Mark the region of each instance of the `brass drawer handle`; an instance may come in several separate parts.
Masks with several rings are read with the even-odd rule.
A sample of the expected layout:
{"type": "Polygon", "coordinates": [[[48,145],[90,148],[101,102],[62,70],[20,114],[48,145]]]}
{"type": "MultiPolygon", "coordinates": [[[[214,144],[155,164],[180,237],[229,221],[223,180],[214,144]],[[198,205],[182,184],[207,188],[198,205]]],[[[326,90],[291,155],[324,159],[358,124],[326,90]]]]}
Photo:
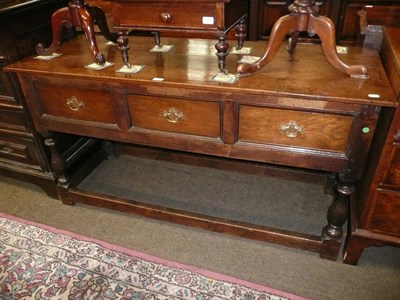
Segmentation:
{"type": "Polygon", "coordinates": [[[180,111],[174,108],[171,108],[167,111],[163,111],[163,113],[162,115],[168,122],[176,124],[177,123],[182,121],[184,117],[184,114],[180,111]]]}
{"type": "Polygon", "coordinates": [[[303,134],[304,132],[304,127],[299,125],[294,121],[290,121],[286,124],[281,124],[280,127],[280,131],[286,135],[287,137],[294,138],[298,136],[299,134],[303,134]]]}
{"type": "Polygon", "coordinates": [[[75,96],[70,97],[72,98],[68,98],[66,103],[69,108],[74,111],[77,111],[81,109],[84,105],[84,103],[76,98],[75,96]]]}
{"type": "Polygon", "coordinates": [[[170,23],[171,21],[171,14],[169,13],[161,13],[160,16],[161,21],[164,23],[170,23]]]}
{"type": "Polygon", "coordinates": [[[8,154],[10,154],[14,152],[14,150],[8,146],[5,146],[1,148],[0,151],[0,152],[8,154]]]}

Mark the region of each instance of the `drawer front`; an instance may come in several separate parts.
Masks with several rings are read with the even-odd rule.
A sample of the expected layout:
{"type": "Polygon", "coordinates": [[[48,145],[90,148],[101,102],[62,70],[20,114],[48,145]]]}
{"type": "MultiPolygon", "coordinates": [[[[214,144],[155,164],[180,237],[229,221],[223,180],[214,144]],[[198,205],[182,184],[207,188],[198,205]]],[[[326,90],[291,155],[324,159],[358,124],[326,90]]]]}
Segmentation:
{"type": "Polygon", "coordinates": [[[217,29],[217,24],[216,3],[205,3],[197,4],[179,3],[179,6],[169,2],[166,3],[160,3],[131,5],[125,4],[121,6],[116,3],[114,7],[114,22],[116,26],[139,27],[173,28],[202,29],[217,29]]]}
{"type": "Polygon", "coordinates": [[[0,101],[9,101],[14,102],[14,98],[13,94],[12,85],[7,74],[5,73],[3,69],[3,65],[0,60],[0,101]]]}
{"type": "Polygon", "coordinates": [[[133,95],[127,96],[131,121],[131,126],[135,128],[150,129],[178,133],[182,133],[210,137],[220,137],[221,132],[220,117],[221,112],[220,103],[216,102],[203,101],[183,100],[171,98],[133,95]]]}
{"type": "Polygon", "coordinates": [[[400,236],[400,193],[386,191],[384,190],[377,190],[374,201],[374,206],[371,213],[367,229],[386,234],[392,234],[390,235],[400,236]]]}
{"type": "Polygon", "coordinates": [[[17,111],[5,109],[0,109],[0,128],[12,128],[25,131],[27,130],[26,117],[23,111],[21,110],[17,110],[17,111]]]}
{"type": "Polygon", "coordinates": [[[33,164],[37,165],[38,161],[36,157],[35,147],[32,140],[6,135],[0,135],[0,159],[6,159],[23,163],[33,164]]]}
{"type": "Polygon", "coordinates": [[[353,121],[353,117],[349,116],[298,111],[241,105],[239,109],[239,122],[238,141],[245,142],[285,146],[305,148],[346,153],[353,121]]]}
{"type": "Polygon", "coordinates": [[[396,188],[400,188],[400,144],[396,143],[395,142],[394,147],[393,147],[388,161],[388,165],[386,167],[386,172],[382,183],[386,186],[396,188]]]}
{"type": "Polygon", "coordinates": [[[116,118],[114,112],[111,92],[103,90],[99,90],[83,89],[75,87],[69,87],[53,85],[47,85],[36,83],[35,86],[44,115],[69,118],[102,123],[112,124],[116,124],[116,118]]]}

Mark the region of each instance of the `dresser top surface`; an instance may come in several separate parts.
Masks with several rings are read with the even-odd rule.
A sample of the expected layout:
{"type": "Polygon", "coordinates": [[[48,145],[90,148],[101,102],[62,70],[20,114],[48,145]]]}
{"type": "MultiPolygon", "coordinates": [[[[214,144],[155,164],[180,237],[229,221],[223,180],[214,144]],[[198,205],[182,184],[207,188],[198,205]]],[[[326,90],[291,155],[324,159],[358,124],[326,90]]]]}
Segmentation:
{"type": "MultiPolygon", "coordinates": [[[[9,65],[6,69],[14,72],[61,77],[65,77],[127,84],[132,83],[169,87],[205,89],[223,93],[231,93],[262,94],[279,97],[291,97],[318,100],[325,100],[348,103],[384,106],[396,106],[395,98],[377,52],[373,50],[357,48],[350,48],[348,54],[342,55],[341,59],[348,64],[364,64],[368,69],[368,79],[352,78],[334,68],[326,59],[320,45],[298,44],[293,54],[287,52],[284,44],[270,63],[262,69],[248,77],[243,77],[232,83],[222,83],[211,80],[218,72],[217,60],[214,40],[168,38],[162,37],[163,45],[174,45],[171,51],[164,53],[156,53],[148,51],[155,45],[152,37],[130,37],[129,46],[130,64],[135,65],[144,65],[143,70],[136,74],[117,73],[116,70],[123,66],[121,55],[116,45],[107,45],[103,37],[96,37],[99,49],[113,65],[101,70],[94,70],[84,67],[93,63],[84,36],[78,37],[63,43],[57,51],[61,56],[48,61],[35,59],[30,57],[9,65]],[[162,81],[155,80],[162,78],[162,81]]],[[[266,41],[252,42],[245,41],[245,47],[250,47],[252,51],[251,56],[262,56],[266,45],[266,41]]],[[[241,55],[229,54],[226,59],[226,68],[232,73],[236,72],[237,62],[241,55]]],[[[232,46],[235,41],[229,41],[232,46]]]]}

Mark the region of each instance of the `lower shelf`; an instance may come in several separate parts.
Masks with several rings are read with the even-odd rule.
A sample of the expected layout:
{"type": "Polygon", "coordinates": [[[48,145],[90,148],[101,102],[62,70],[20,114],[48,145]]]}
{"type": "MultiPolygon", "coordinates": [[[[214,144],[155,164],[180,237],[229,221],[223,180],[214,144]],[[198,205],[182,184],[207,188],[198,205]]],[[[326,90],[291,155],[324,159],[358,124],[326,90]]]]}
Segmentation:
{"type": "MultiPolygon", "coordinates": [[[[68,196],[71,203],[78,202],[176,223],[247,238],[275,243],[294,248],[323,253],[329,242],[323,246],[321,239],[322,228],[327,224],[326,215],[333,198],[325,192],[325,187],[319,176],[315,183],[297,181],[267,176],[262,176],[222,170],[127,155],[121,155],[116,159],[105,160],[90,173],[83,181],[69,189],[68,196]]],[[[336,259],[337,253],[329,259],[336,259]]],[[[331,253],[329,248],[326,252],[331,253]]]]}

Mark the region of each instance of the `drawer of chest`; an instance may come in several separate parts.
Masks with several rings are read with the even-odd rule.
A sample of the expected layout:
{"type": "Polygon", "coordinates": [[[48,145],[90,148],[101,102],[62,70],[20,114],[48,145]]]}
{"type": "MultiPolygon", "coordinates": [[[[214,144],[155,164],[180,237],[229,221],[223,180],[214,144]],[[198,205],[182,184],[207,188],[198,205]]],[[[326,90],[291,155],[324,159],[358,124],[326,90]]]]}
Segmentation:
{"type": "Polygon", "coordinates": [[[26,131],[27,129],[26,118],[25,114],[22,110],[16,110],[4,109],[0,108],[0,128],[14,129],[17,130],[26,131]]]}
{"type": "Polygon", "coordinates": [[[70,86],[46,85],[47,84],[36,83],[35,88],[38,96],[43,116],[49,116],[58,117],[110,124],[116,124],[116,117],[114,113],[111,91],[82,88],[70,86]]]}
{"type": "Polygon", "coordinates": [[[400,236],[400,193],[398,192],[379,189],[375,194],[374,203],[367,227],[367,229],[386,234],[392,234],[390,235],[400,236]]]}
{"type": "Polygon", "coordinates": [[[0,158],[25,163],[34,164],[38,164],[38,161],[36,157],[36,152],[34,144],[32,140],[8,135],[0,135],[0,158]]]}
{"type": "Polygon", "coordinates": [[[220,117],[220,102],[186,100],[163,97],[128,95],[127,99],[129,108],[132,129],[147,129],[177,133],[181,133],[209,137],[220,137],[221,132],[220,117]]]}
{"type": "Polygon", "coordinates": [[[327,151],[346,153],[352,128],[353,120],[352,116],[300,111],[241,105],[239,109],[239,118],[238,141],[243,142],[283,146],[304,148],[327,151]]]}
{"type": "Polygon", "coordinates": [[[117,4],[114,5],[114,26],[141,27],[173,28],[188,29],[217,29],[216,10],[216,3],[200,3],[196,4],[192,3],[182,3],[176,4],[168,2],[162,3],[152,3],[146,4],[141,3],[136,5],[132,4],[125,4],[121,6],[117,4]]]}
{"type": "Polygon", "coordinates": [[[386,170],[384,176],[382,183],[383,186],[392,188],[396,188],[400,190],[400,144],[396,142],[395,144],[394,142],[388,161],[388,163],[385,169],[386,170]]]}

